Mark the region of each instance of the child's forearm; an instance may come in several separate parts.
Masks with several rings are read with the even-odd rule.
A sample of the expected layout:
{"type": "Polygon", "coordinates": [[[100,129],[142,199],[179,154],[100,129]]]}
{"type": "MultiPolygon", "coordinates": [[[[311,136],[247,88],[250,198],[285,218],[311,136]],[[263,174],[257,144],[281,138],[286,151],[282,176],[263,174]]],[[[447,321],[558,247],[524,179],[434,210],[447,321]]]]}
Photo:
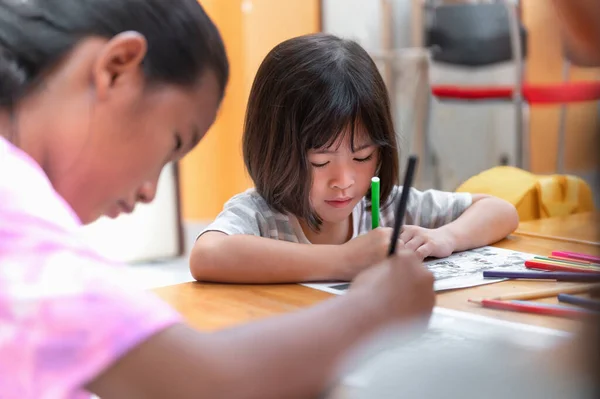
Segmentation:
{"type": "Polygon", "coordinates": [[[504,238],[511,233],[517,228],[519,221],[517,212],[513,205],[501,199],[490,196],[474,194],[472,205],[457,219],[453,222],[439,229],[444,230],[452,237],[454,244],[454,251],[461,251],[491,244],[504,238]]]}
{"type": "Polygon", "coordinates": [[[340,366],[348,350],[382,325],[384,319],[378,309],[372,307],[370,298],[349,294],[336,298],[303,311],[212,334],[200,334],[187,326],[179,325],[173,326],[151,337],[135,349],[125,354],[122,359],[92,381],[87,388],[102,398],[231,398],[261,399],[274,398],[317,398],[335,379],[336,368],[340,366]]]}
{"type": "Polygon", "coordinates": [[[232,383],[244,382],[246,387],[239,386],[240,392],[255,392],[245,397],[275,398],[290,397],[318,397],[327,386],[334,381],[336,369],[340,365],[346,350],[368,336],[379,324],[378,317],[373,316],[372,311],[365,311],[365,301],[347,298],[349,302],[337,298],[306,311],[224,332],[212,337],[220,350],[215,350],[215,355],[222,359],[223,372],[232,377],[232,383]]]}
{"type": "Polygon", "coordinates": [[[346,261],[343,247],[339,245],[313,245],[293,243],[248,235],[233,235],[229,236],[219,232],[209,232],[198,239],[192,251],[190,262],[190,269],[194,278],[200,281],[205,281],[235,283],[282,283],[325,280],[330,279],[344,279],[345,275],[346,261]]]}
{"type": "Polygon", "coordinates": [[[122,349],[126,352],[99,375],[93,376],[86,388],[102,398],[259,398],[297,398],[317,397],[332,383],[351,350],[389,323],[410,323],[410,328],[426,325],[434,305],[433,276],[422,264],[412,251],[402,251],[369,269],[356,278],[347,294],[297,312],[214,334],[200,334],[182,325],[173,326],[151,336],[135,347],[122,349]]]}
{"type": "Polygon", "coordinates": [[[101,398],[248,398],[317,398],[333,382],[351,348],[368,338],[385,324],[394,321],[405,323],[417,322],[423,326],[430,314],[434,299],[432,288],[434,278],[417,262],[411,261],[405,256],[403,261],[399,259],[394,264],[388,263],[362,280],[363,289],[352,289],[345,295],[307,309],[283,316],[269,319],[254,324],[212,334],[200,334],[183,325],[173,326],[151,337],[125,354],[86,387],[101,398]]]}

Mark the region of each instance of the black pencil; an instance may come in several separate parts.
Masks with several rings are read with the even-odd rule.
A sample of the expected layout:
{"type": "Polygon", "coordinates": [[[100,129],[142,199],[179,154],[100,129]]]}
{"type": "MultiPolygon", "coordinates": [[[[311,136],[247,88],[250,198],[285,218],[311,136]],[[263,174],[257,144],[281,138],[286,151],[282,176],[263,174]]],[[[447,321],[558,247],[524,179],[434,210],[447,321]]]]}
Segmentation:
{"type": "Polygon", "coordinates": [[[390,256],[395,254],[396,248],[403,222],[404,216],[406,211],[409,194],[415,172],[417,161],[417,157],[413,155],[409,157],[408,164],[402,189],[401,196],[396,209],[395,216],[394,230],[393,231],[388,254],[390,256]]]}

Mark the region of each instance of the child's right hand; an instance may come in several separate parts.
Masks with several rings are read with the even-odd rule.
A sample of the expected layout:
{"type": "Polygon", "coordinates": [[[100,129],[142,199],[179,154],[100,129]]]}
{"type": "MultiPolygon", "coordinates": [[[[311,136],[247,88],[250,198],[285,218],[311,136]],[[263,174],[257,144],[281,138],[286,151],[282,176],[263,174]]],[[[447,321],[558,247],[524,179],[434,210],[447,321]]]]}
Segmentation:
{"type": "Polygon", "coordinates": [[[372,307],[371,309],[382,323],[386,323],[424,315],[428,318],[435,303],[435,293],[433,287],[434,279],[432,273],[425,267],[417,254],[410,250],[401,250],[393,256],[359,274],[352,284],[349,293],[354,293],[358,295],[364,295],[365,299],[372,307]]]}
{"type": "MultiPolygon", "coordinates": [[[[382,261],[387,258],[393,229],[386,227],[379,227],[355,238],[343,244],[342,243],[345,259],[343,263],[344,271],[344,279],[351,280],[363,270],[382,261]]],[[[399,245],[398,249],[402,248],[399,245]]]]}

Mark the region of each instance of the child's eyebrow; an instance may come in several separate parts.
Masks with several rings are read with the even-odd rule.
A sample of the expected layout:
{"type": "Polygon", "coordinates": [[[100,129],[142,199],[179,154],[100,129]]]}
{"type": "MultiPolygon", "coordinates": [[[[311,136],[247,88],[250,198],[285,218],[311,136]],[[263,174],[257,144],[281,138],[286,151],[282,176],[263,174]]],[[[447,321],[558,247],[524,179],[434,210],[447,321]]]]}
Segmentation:
{"type": "Polygon", "coordinates": [[[368,148],[374,146],[374,143],[370,142],[368,143],[366,143],[354,148],[353,153],[355,153],[368,148]]]}
{"type": "MultiPolygon", "coordinates": [[[[314,152],[316,154],[331,154],[336,152],[337,151],[330,149],[332,148],[321,148],[319,149],[315,149],[314,152]]],[[[370,143],[366,143],[361,145],[354,148],[352,152],[355,153],[373,146],[376,144],[370,143]]]]}

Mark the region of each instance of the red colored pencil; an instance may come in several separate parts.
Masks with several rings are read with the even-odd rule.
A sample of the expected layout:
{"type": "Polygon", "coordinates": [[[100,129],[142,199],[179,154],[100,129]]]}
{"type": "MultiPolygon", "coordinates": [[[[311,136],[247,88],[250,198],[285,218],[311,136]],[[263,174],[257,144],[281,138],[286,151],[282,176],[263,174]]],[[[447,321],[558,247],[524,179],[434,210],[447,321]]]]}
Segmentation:
{"type": "Polygon", "coordinates": [[[507,310],[528,313],[560,317],[575,318],[579,318],[586,315],[589,315],[590,312],[571,307],[561,306],[538,305],[532,302],[532,304],[518,303],[507,301],[484,299],[481,301],[481,305],[488,308],[503,310],[507,310]]]}
{"type": "Polygon", "coordinates": [[[591,273],[600,273],[600,269],[596,267],[586,266],[577,266],[544,261],[536,260],[526,260],[525,263],[525,267],[531,269],[536,269],[552,271],[580,272],[591,273]]]}

